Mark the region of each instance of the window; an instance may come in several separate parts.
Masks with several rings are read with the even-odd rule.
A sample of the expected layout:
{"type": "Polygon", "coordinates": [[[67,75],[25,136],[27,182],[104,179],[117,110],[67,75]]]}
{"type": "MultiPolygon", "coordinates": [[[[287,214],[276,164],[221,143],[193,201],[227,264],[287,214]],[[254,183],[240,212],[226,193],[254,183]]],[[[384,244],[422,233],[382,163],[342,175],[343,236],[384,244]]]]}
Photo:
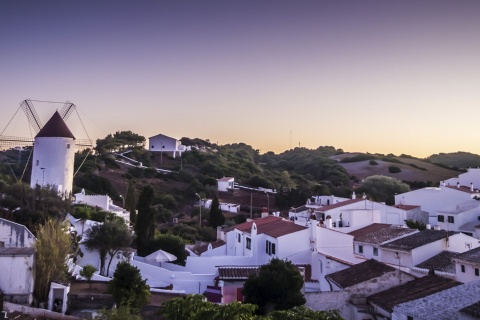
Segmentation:
{"type": "Polygon", "coordinates": [[[266,243],[266,253],[269,255],[275,255],[276,253],[276,248],[275,243],[273,243],[267,240],[266,243]]]}
{"type": "Polygon", "coordinates": [[[70,144],[67,144],[66,147],[68,149],[70,149],[70,144]]]}
{"type": "Polygon", "coordinates": [[[480,276],[479,268],[475,268],[474,273],[475,271],[475,276],[480,276]]]}
{"type": "Polygon", "coordinates": [[[465,273],[465,266],[463,265],[461,265],[461,272],[464,273],[465,273]]]}
{"type": "Polygon", "coordinates": [[[413,320],[413,317],[411,316],[407,316],[407,320],[413,320]]]}
{"type": "Polygon", "coordinates": [[[374,256],[378,256],[378,248],[374,247],[373,250],[373,254],[374,256]]]}
{"type": "Polygon", "coordinates": [[[444,222],[444,216],[442,215],[438,215],[437,218],[438,222],[444,222]]]}
{"type": "MultiPolygon", "coordinates": [[[[0,241],[0,248],[4,247],[4,242],[0,241]]],[[[478,269],[477,268],[477,270],[478,270],[478,269]]]]}
{"type": "Polygon", "coordinates": [[[452,216],[448,216],[448,223],[454,223],[454,217],[452,216]]]}
{"type": "Polygon", "coordinates": [[[248,238],[247,236],[246,241],[246,247],[247,249],[251,249],[251,238],[248,238]]]}
{"type": "Polygon", "coordinates": [[[358,252],[361,254],[363,254],[363,245],[359,245],[358,248],[358,252]]]}
{"type": "Polygon", "coordinates": [[[39,160],[36,160],[36,166],[40,165],[39,164],[39,160]]]}
{"type": "Polygon", "coordinates": [[[241,241],[241,235],[242,234],[238,233],[238,238],[237,236],[238,239],[239,244],[241,241]]]}

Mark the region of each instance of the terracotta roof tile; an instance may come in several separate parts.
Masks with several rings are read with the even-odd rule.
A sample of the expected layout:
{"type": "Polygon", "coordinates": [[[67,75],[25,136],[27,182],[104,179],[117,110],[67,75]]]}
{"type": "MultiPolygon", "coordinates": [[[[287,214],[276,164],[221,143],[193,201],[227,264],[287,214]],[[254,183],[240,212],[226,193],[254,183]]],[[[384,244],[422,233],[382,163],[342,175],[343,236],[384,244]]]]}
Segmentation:
{"type": "Polygon", "coordinates": [[[32,255],[35,253],[35,249],[32,247],[0,247],[0,256],[17,256],[15,255],[26,256],[32,255]]]}
{"type": "Polygon", "coordinates": [[[374,223],[365,227],[352,231],[348,233],[354,237],[354,241],[357,237],[360,237],[382,229],[388,228],[392,225],[390,224],[376,223],[374,223]]]}
{"type": "Polygon", "coordinates": [[[460,285],[461,283],[451,279],[434,275],[427,275],[427,276],[413,280],[404,284],[375,294],[368,297],[367,301],[381,307],[385,310],[392,312],[393,307],[399,304],[425,297],[438,292],[460,285]]]}
{"type": "Polygon", "coordinates": [[[380,229],[369,233],[367,233],[354,237],[354,241],[362,242],[366,243],[375,244],[381,244],[387,241],[409,234],[417,231],[418,230],[401,227],[393,226],[388,226],[390,227],[380,229]]]}
{"type": "Polygon", "coordinates": [[[75,138],[70,130],[58,112],[57,110],[54,114],[37,134],[36,137],[53,137],[70,138],[75,139],[75,138]]]}
{"type": "MultiPolygon", "coordinates": [[[[239,280],[239,281],[248,279],[250,275],[258,275],[260,268],[259,266],[245,266],[243,267],[219,267],[218,270],[219,274],[218,279],[223,280],[239,280]]],[[[319,281],[311,278],[312,273],[311,270],[311,265],[307,264],[297,265],[294,266],[304,268],[305,272],[305,282],[317,282],[319,281]]]]}
{"type": "Polygon", "coordinates": [[[380,247],[387,249],[406,251],[410,251],[414,249],[425,245],[442,239],[446,239],[447,235],[450,236],[459,233],[457,232],[441,230],[435,230],[427,229],[407,236],[403,238],[384,244],[380,247]]]}
{"type": "Polygon", "coordinates": [[[343,288],[347,288],[360,283],[376,278],[384,274],[395,271],[396,269],[383,263],[377,261],[372,259],[366,261],[352,266],[346,269],[332,273],[325,277],[330,279],[340,287],[343,288]]]}
{"type": "Polygon", "coordinates": [[[417,205],[411,205],[401,204],[397,204],[399,205],[394,205],[393,207],[404,210],[408,211],[411,210],[421,207],[417,205]]]}
{"type": "Polygon", "coordinates": [[[217,240],[217,241],[209,243],[201,243],[194,246],[191,250],[195,253],[199,255],[207,251],[208,249],[209,244],[211,244],[213,249],[223,246],[226,243],[222,240],[217,240]]]}
{"type": "Polygon", "coordinates": [[[321,207],[315,210],[316,211],[320,212],[324,212],[329,210],[341,207],[366,200],[367,199],[358,198],[360,199],[351,199],[333,204],[321,207]]]}
{"type": "Polygon", "coordinates": [[[478,193],[478,189],[476,188],[474,188],[474,191],[471,191],[471,188],[467,186],[459,186],[461,187],[453,186],[445,186],[445,187],[456,190],[472,194],[478,193]]]}
{"type": "Polygon", "coordinates": [[[429,270],[434,269],[432,270],[443,272],[451,273],[455,273],[455,265],[453,260],[458,254],[458,253],[447,251],[442,251],[442,252],[432,257],[415,266],[418,268],[429,270]]]}
{"type": "Polygon", "coordinates": [[[267,217],[250,221],[235,226],[235,228],[246,233],[250,233],[253,223],[255,222],[257,229],[257,234],[266,234],[275,238],[276,238],[292,233],[304,230],[309,228],[302,226],[298,225],[291,221],[279,217],[271,216],[267,217]]]}

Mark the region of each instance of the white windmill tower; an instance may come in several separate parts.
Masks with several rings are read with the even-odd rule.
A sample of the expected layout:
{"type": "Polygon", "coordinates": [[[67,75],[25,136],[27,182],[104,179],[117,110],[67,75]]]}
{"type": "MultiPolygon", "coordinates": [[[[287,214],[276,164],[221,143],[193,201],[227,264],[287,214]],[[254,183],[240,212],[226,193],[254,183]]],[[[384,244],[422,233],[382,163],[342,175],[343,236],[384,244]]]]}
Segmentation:
{"type": "Polygon", "coordinates": [[[57,110],[35,137],[34,142],[34,146],[31,179],[30,185],[33,189],[36,185],[46,186],[47,185],[55,187],[59,193],[71,193],[73,186],[75,148],[75,138],[57,110]]]}
{"type": "Polygon", "coordinates": [[[60,193],[68,194],[72,192],[73,185],[75,150],[81,148],[91,148],[92,144],[90,139],[84,140],[77,140],[65,122],[71,114],[76,108],[73,103],[66,102],[60,112],[56,111],[43,127],[31,100],[24,100],[19,106],[25,113],[32,127],[36,134],[34,140],[28,138],[8,137],[0,135],[0,147],[6,148],[8,146],[19,146],[34,145],[30,185],[33,189],[36,185],[53,187],[60,193]]]}

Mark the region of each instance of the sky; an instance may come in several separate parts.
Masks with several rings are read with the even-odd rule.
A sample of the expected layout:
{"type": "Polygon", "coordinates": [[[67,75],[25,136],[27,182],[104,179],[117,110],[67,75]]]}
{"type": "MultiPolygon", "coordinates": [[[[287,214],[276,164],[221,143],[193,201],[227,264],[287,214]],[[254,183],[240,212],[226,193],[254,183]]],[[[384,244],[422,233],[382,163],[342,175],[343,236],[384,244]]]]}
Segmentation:
{"type": "MultiPolygon", "coordinates": [[[[78,138],[102,138],[117,131],[129,130],[147,137],[161,133],[178,139],[182,137],[207,139],[218,144],[246,143],[263,153],[270,151],[278,153],[299,146],[312,149],[328,145],[351,152],[390,153],[425,157],[435,153],[462,151],[480,153],[477,125],[480,114],[480,0],[377,1],[365,0],[268,1],[264,0],[180,1],[106,1],[29,1],[0,1],[0,130],[7,128],[4,134],[29,136],[25,117],[15,113],[22,100],[69,101],[75,104],[87,133],[73,114],[67,123],[78,138]]],[[[59,104],[33,102],[44,123],[59,104]]]]}

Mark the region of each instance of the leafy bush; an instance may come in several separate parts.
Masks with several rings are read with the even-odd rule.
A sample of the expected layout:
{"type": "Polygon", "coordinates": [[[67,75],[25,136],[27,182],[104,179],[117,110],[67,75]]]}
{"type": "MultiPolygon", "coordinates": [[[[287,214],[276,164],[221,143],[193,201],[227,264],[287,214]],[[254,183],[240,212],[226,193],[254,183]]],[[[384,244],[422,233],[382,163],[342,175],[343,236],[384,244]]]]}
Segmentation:
{"type": "Polygon", "coordinates": [[[399,167],[395,166],[391,165],[393,166],[389,166],[388,169],[388,171],[391,173],[397,173],[401,172],[401,169],[399,167]]]}
{"type": "Polygon", "coordinates": [[[379,163],[374,160],[370,160],[369,163],[369,165],[379,165],[377,164],[379,163]]]}
{"type": "Polygon", "coordinates": [[[348,163],[364,161],[369,160],[377,158],[376,157],[370,154],[359,154],[351,157],[347,157],[341,160],[340,162],[344,163],[348,163]]]}

